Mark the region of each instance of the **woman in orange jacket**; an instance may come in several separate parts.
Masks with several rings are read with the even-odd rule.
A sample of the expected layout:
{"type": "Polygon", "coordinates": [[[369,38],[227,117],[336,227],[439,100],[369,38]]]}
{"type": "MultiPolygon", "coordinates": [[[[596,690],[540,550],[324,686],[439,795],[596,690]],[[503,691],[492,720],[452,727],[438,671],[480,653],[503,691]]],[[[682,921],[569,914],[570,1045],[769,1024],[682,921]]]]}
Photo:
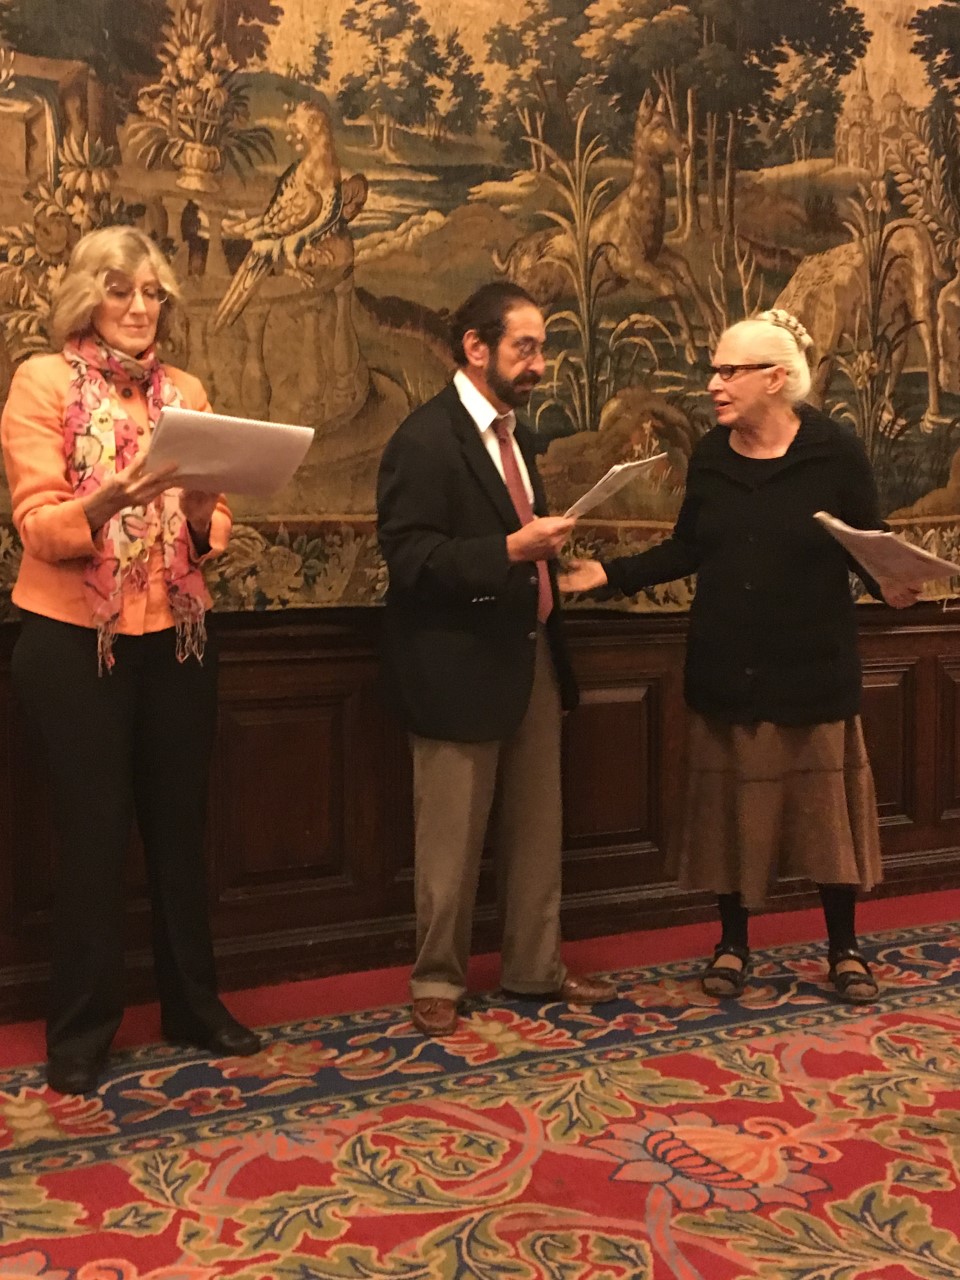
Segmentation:
{"type": "Polygon", "coordinates": [[[260,1047],[256,1035],[236,1022],[217,998],[211,937],[204,891],[203,837],[209,764],[216,716],[216,657],[204,627],[208,598],[201,565],[226,547],[232,516],[219,495],[178,488],[175,466],[151,473],[144,468],[152,430],[164,405],[208,410],[207,396],[197,379],[162,362],[155,351],[180,297],[176,280],[156,244],[134,227],[109,227],[79,240],[51,311],[51,333],[61,352],[33,357],[16,370],[0,426],[4,459],[24,556],[12,598],[24,615],[12,662],[13,685],[43,741],[51,771],[60,854],[52,931],[53,955],[47,1034],[47,1081],[61,1093],[93,1090],[123,1013],[123,859],[134,814],[144,846],[151,895],[153,947],[163,1033],[170,1040],[198,1045],[220,1055],[251,1054],[260,1047]]]}

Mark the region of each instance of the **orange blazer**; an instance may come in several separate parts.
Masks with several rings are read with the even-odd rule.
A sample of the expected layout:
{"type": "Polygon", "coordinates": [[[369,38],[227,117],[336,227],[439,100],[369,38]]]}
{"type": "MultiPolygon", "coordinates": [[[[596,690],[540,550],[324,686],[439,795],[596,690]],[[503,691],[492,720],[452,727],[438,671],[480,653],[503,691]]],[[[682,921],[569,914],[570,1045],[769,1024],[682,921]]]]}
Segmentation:
{"type": "MultiPolygon", "coordinates": [[[[33,356],[16,369],[0,422],[0,437],[12,501],[13,521],[23,543],[23,558],[11,599],[20,608],[77,626],[94,626],[84,590],[85,561],[96,552],[95,537],[67,476],[63,442],[63,421],[75,372],[62,354],[33,356]]],[[[118,629],[121,634],[141,634],[174,626],[163,575],[162,548],[158,540],[151,549],[146,587],[137,591],[125,583],[118,629]]],[[[138,426],[141,437],[140,453],[146,450],[151,434],[146,397],[136,382],[118,376],[111,384],[111,395],[138,426]]],[[[166,365],[166,372],[182,394],[184,407],[207,412],[211,408],[201,383],[188,373],[166,365]]],[[[221,497],[213,514],[209,538],[211,550],[196,560],[200,563],[222,552],[228,543],[232,522],[230,511],[221,497]]]]}

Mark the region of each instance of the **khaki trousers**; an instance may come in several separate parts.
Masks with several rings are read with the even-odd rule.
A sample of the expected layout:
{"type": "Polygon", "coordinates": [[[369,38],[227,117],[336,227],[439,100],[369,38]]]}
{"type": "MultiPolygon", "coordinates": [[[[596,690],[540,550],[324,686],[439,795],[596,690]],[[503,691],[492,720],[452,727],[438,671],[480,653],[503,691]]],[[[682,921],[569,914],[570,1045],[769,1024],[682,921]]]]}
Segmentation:
{"type": "Polygon", "coordinates": [[[414,771],[415,840],[415,890],[418,953],[411,980],[412,998],[437,997],[458,1000],[463,996],[481,857],[488,832],[496,866],[498,908],[502,929],[501,982],[509,990],[533,994],[556,991],[566,975],[560,956],[560,926],[562,820],[560,780],[561,705],[552,659],[543,630],[538,629],[534,679],[529,706],[516,732],[507,739],[476,743],[451,742],[411,736],[414,771]]]}

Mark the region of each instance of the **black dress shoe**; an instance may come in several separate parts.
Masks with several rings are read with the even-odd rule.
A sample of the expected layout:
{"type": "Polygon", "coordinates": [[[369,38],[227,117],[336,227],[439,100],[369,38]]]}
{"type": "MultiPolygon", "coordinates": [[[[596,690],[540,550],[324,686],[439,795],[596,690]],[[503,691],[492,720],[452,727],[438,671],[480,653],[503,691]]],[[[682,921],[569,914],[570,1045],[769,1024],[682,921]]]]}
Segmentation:
{"type": "Polygon", "coordinates": [[[94,1091],[98,1086],[102,1060],[51,1056],[46,1065],[46,1078],[48,1086],[55,1091],[62,1094],[84,1094],[94,1091]]]}
{"type": "Polygon", "coordinates": [[[258,1052],[261,1047],[260,1037],[231,1017],[227,1017],[213,1025],[196,1024],[186,1027],[179,1024],[162,1023],[162,1033],[167,1042],[201,1048],[221,1057],[250,1056],[258,1052]]]}

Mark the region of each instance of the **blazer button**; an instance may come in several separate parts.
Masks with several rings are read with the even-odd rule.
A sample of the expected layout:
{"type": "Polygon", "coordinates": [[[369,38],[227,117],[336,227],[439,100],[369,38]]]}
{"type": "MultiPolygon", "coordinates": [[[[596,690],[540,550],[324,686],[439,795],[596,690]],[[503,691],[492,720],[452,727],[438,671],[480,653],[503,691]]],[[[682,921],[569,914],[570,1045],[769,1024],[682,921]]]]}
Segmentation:
{"type": "Polygon", "coordinates": [[[530,585],[538,586],[539,582],[538,575],[534,574],[529,578],[530,585]]]}
{"type": "Polygon", "coordinates": [[[531,641],[535,641],[537,635],[536,631],[528,633],[527,639],[531,641]]]}

